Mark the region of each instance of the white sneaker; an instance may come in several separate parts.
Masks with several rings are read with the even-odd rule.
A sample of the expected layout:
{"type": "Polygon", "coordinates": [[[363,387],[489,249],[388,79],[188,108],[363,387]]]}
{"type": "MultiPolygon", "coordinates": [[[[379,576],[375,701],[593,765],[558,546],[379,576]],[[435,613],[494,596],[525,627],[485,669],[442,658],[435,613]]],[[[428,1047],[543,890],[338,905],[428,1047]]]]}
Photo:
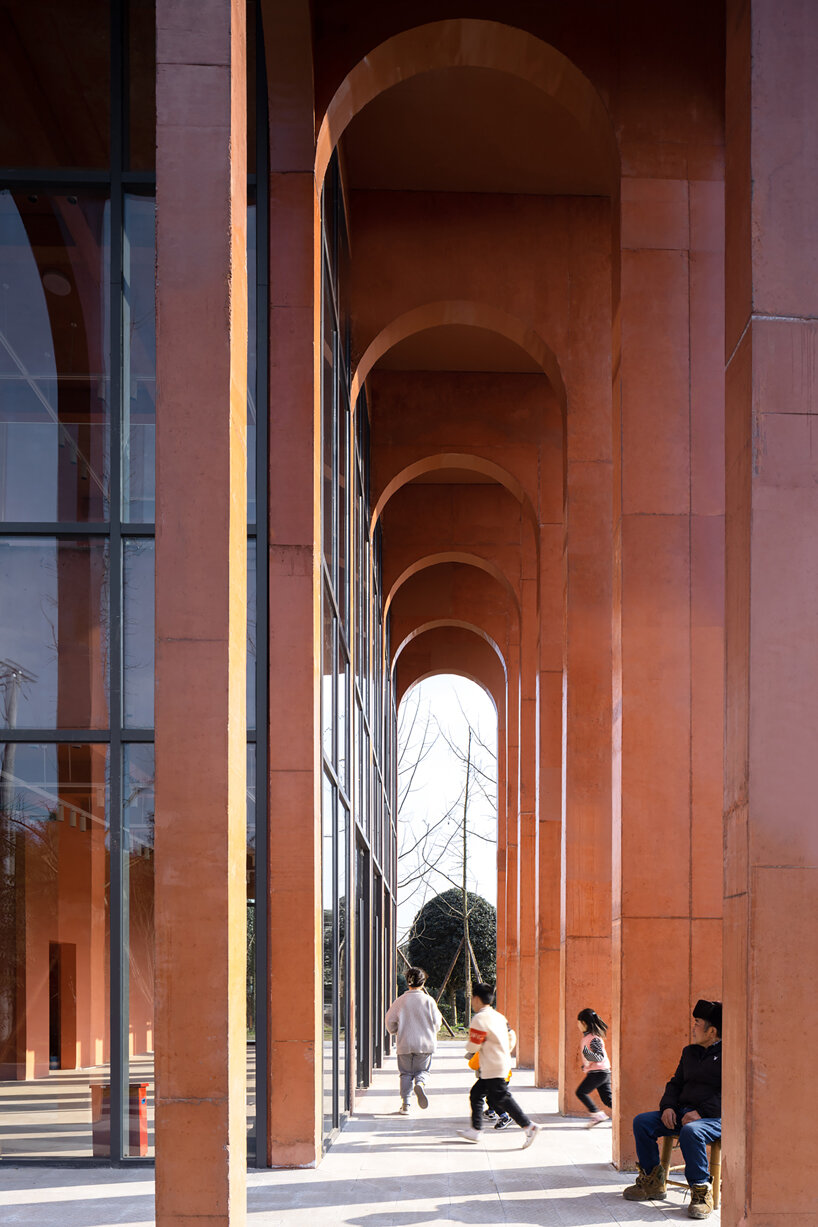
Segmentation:
{"type": "Polygon", "coordinates": [[[480,1138],[480,1132],[472,1127],[467,1128],[462,1128],[457,1130],[457,1134],[466,1141],[476,1144],[480,1138]]]}
{"type": "Polygon", "coordinates": [[[539,1131],[539,1126],[533,1123],[523,1129],[525,1134],[522,1149],[525,1149],[531,1146],[535,1139],[539,1131]]]}
{"type": "Polygon", "coordinates": [[[425,1092],[423,1085],[419,1083],[415,1083],[414,1088],[414,1092],[421,1110],[428,1108],[428,1098],[425,1092]]]}
{"type": "Polygon", "coordinates": [[[399,1114],[404,1115],[408,1115],[410,1112],[410,1110],[408,1102],[402,1102],[399,1110],[399,1114]]]}
{"type": "Polygon", "coordinates": [[[586,1126],[589,1129],[608,1120],[609,1119],[605,1113],[601,1110],[591,1114],[590,1118],[586,1126]]]}

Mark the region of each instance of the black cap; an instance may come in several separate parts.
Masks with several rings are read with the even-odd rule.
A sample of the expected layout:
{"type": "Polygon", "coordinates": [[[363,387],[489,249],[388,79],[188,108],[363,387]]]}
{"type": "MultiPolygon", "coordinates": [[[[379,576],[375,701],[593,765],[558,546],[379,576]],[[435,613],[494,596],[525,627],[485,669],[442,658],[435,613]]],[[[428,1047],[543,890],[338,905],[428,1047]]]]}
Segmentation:
{"type": "Polygon", "coordinates": [[[719,1001],[712,1001],[705,999],[699,999],[692,1011],[694,1017],[705,1021],[715,1028],[721,1035],[722,1019],[722,1003],[719,1001]]]}

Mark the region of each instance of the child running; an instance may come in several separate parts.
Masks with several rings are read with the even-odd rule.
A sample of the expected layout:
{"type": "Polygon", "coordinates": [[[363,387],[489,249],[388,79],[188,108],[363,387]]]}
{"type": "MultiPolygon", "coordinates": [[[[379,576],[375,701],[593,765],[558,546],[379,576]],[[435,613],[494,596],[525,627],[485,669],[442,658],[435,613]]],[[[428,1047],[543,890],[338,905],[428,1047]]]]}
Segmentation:
{"type": "Polygon", "coordinates": [[[407,991],[391,1004],[385,1018],[385,1025],[388,1032],[397,1036],[397,1060],[400,1077],[400,1114],[409,1115],[409,1096],[412,1089],[419,1105],[423,1110],[429,1106],[425,1087],[426,1079],[436,1046],[438,1030],[443,1020],[435,1000],[425,991],[426,973],[422,968],[410,967],[406,973],[407,991]]]}
{"type": "Polygon", "coordinates": [[[510,1093],[507,1081],[511,1068],[511,1049],[516,1045],[516,1039],[504,1016],[492,1008],[494,990],[488,985],[478,983],[473,986],[471,1005],[473,1012],[465,1054],[469,1058],[479,1052],[479,1074],[470,1091],[471,1115],[471,1128],[458,1129],[458,1134],[467,1141],[475,1143],[479,1141],[483,1120],[483,1102],[488,1098],[489,1106],[499,1113],[507,1113],[524,1131],[523,1149],[529,1147],[535,1139],[538,1129],[522,1110],[510,1093]]]}
{"type": "Polygon", "coordinates": [[[597,1092],[601,1101],[609,1110],[612,1106],[611,1079],[611,1065],[605,1047],[604,1037],[608,1029],[607,1025],[593,1009],[585,1008],[577,1015],[577,1024],[582,1036],[581,1049],[582,1069],[586,1076],[576,1090],[576,1095],[590,1114],[588,1129],[610,1118],[606,1112],[596,1109],[593,1100],[589,1097],[593,1091],[597,1092]]]}

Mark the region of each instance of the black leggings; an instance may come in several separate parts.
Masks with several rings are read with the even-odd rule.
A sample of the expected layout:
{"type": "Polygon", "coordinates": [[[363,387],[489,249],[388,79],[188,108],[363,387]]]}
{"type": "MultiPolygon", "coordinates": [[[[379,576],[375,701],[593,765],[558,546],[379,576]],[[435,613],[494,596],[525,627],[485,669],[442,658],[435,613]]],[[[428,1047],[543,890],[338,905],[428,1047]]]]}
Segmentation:
{"type": "Polygon", "coordinates": [[[612,1108],[611,1076],[609,1070],[599,1070],[588,1072],[580,1085],[576,1089],[577,1096],[590,1113],[597,1110],[593,1101],[590,1097],[591,1092],[596,1090],[602,1103],[608,1108],[612,1108]]]}

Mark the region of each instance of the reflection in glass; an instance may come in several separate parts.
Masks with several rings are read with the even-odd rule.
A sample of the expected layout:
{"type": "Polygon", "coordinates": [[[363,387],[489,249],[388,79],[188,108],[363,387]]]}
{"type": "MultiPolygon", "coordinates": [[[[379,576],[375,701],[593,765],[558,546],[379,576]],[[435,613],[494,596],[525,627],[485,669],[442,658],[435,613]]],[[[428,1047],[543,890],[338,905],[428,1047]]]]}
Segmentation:
{"type": "Polygon", "coordinates": [[[335,365],[335,335],[329,295],[325,291],[323,313],[322,346],[322,428],[323,450],[323,543],[324,557],[333,583],[335,582],[333,561],[334,553],[333,506],[334,475],[335,393],[334,377],[335,365]]]}
{"type": "Polygon", "coordinates": [[[329,1134],[334,1126],[334,1092],[333,1088],[334,1042],[333,1032],[334,1014],[334,963],[333,959],[334,939],[334,901],[333,838],[335,791],[331,781],[324,774],[323,781],[322,814],[322,903],[323,925],[323,1077],[324,1133],[329,1134]]]}
{"type": "Polygon", "coordinates": [[[256,266],[256,207],[254,201],[248,199],[247,222],[248,313],[247,386],[247,523],[255,523],[257,518],[256,493],[256,439],[257,429],[256,384],[257,375],[256,356],[256,279],[254,273],[256,266]]]}
{"type": "Polygon", "coordinates": [[[109,1121],[104,1112],[105,1093],[110,1090],[108,1010],[108,891],[107,749],[105,745],[0,743],[0,1095],[0,1133],[3,1139],[3,1157],[70,1158],[108,1154],[109,1121]]]}
{"type": "Polygon", "coordinates": [[[256,571],[257,549],[256,538],[251,538],[248,542],[247,575],[247,672],[246,695],[247,710],[246,714],[247,728],[253,730],[256,726],[256,667],[257,663],[256,648],[257,605],[256,600],[256,571]]]}
{"type": "Polygon", "coordinates": [[[347,722],[349,679],[349,667],[345,649],[339,633],[339,640],[337,648],[337,658],[338,663],[336,700],[337,706],[337,773],[341,787],[346,790],[348,786],[347,773],[347,722]]]}
{"type": "Polygon", "coordinates": [[[0,129],[0,166],[46,168],[107,168],[110,158],[110,0],[36,0],[5,0],[0,48],[0,78],[3,82],[6,114],[0,129]]]}
{"type": "Polygon", "coordinates": [[[248,1144],[248,1157],[253,1158],[255,1154],[256,1102],[256,975],[255,967],[256,949],[256,753],[254,745],[247,745],[247,860],[246,864],[247,924],[246,1002],[247,1034],[246,1101],[248,1144]]]}
{"type": "Polygon", "coordinates": [[[339,395],[337,436],[338,442],[338,480],[337,509],[337,539],[338,571],[336,595],[341,616],[346,618],[347,604],[347,558],[348,516],[347,509],[348,495],[347,472],[347,453],[349,418],[346,408],[346,396],[343,392],[339,395]]]}
{"type": "Polygon", "coordinates": [[[155,89],[156,71],[155,56],[156,34],[156,0],[128,0],[128,53],[127,57],[129,76],[128,100],[129,124],[129,170],[152,171],[155,167],[156,136],[155,132],[156,116],[155,89]]]}
{"type": "Polygon", "coordinates": [[[152,728],[154,721],[154,598],[155,554],[154,541],[150,538],[130,538],[123,542],[123,596],[124,602],[123,637],[123,713],[125,726],[129,728],[152,728]]]}
{"type": "Polygon", "coordinates": [[[346,1049],[347,1019],[347,838],[349,827],[348,811],[344,803],[339,799],[338,807],[337,860],[338,960],[338,1027],[338,1110],[340,1115],[345,1111],[347,1102],[347,1054],[346,1049]]]}
{"type": "Polygon", "coordinates": [[[334,763],[334,714],[333,691],[335,634],[333,613],[331,603],[325,587],[323,604],[322,693],[322,741],[324,755],[330,763],[334,763]]]}
{"type": "Polygon", "coordinates": [[[155,327],[155,205],[152,197],[126,194],[124,203],[125,231],[123,247],[123,285],[122,476],[122,517],[125,522],[152,523],[155,517],[156,354],[155,327]]]}
{"type": "Polygon", "coordinates": [[[108,469],[109,391],[106,282],[110,216],[108,202],[101,196],[56,196],[0,192],[0,378],[0,519],[11,521],[105,521],[108,516],[109,473],[108,469]]]}
{"type": "Polygon", "coordinates": [[[154,898],[155,876],[154,843],[154,746],[149,744],[126,744],[123,749],[123,888],[128,889],[128,936],[129,1006],[127,1056],[128,1064],[129,1101],[123,1133],[125,1157],[154,1155],[154,999],[155,977],[154,942],[154,898]]]}
{"type": "Polygon", "coordinates": [[[16,538],[0,538],[0,625],[3,629],[0,665],[0,725],[9,728],[102,728],[108,725],[108,613],[109,549],[107,540],[100,538],[16,538]]]}

